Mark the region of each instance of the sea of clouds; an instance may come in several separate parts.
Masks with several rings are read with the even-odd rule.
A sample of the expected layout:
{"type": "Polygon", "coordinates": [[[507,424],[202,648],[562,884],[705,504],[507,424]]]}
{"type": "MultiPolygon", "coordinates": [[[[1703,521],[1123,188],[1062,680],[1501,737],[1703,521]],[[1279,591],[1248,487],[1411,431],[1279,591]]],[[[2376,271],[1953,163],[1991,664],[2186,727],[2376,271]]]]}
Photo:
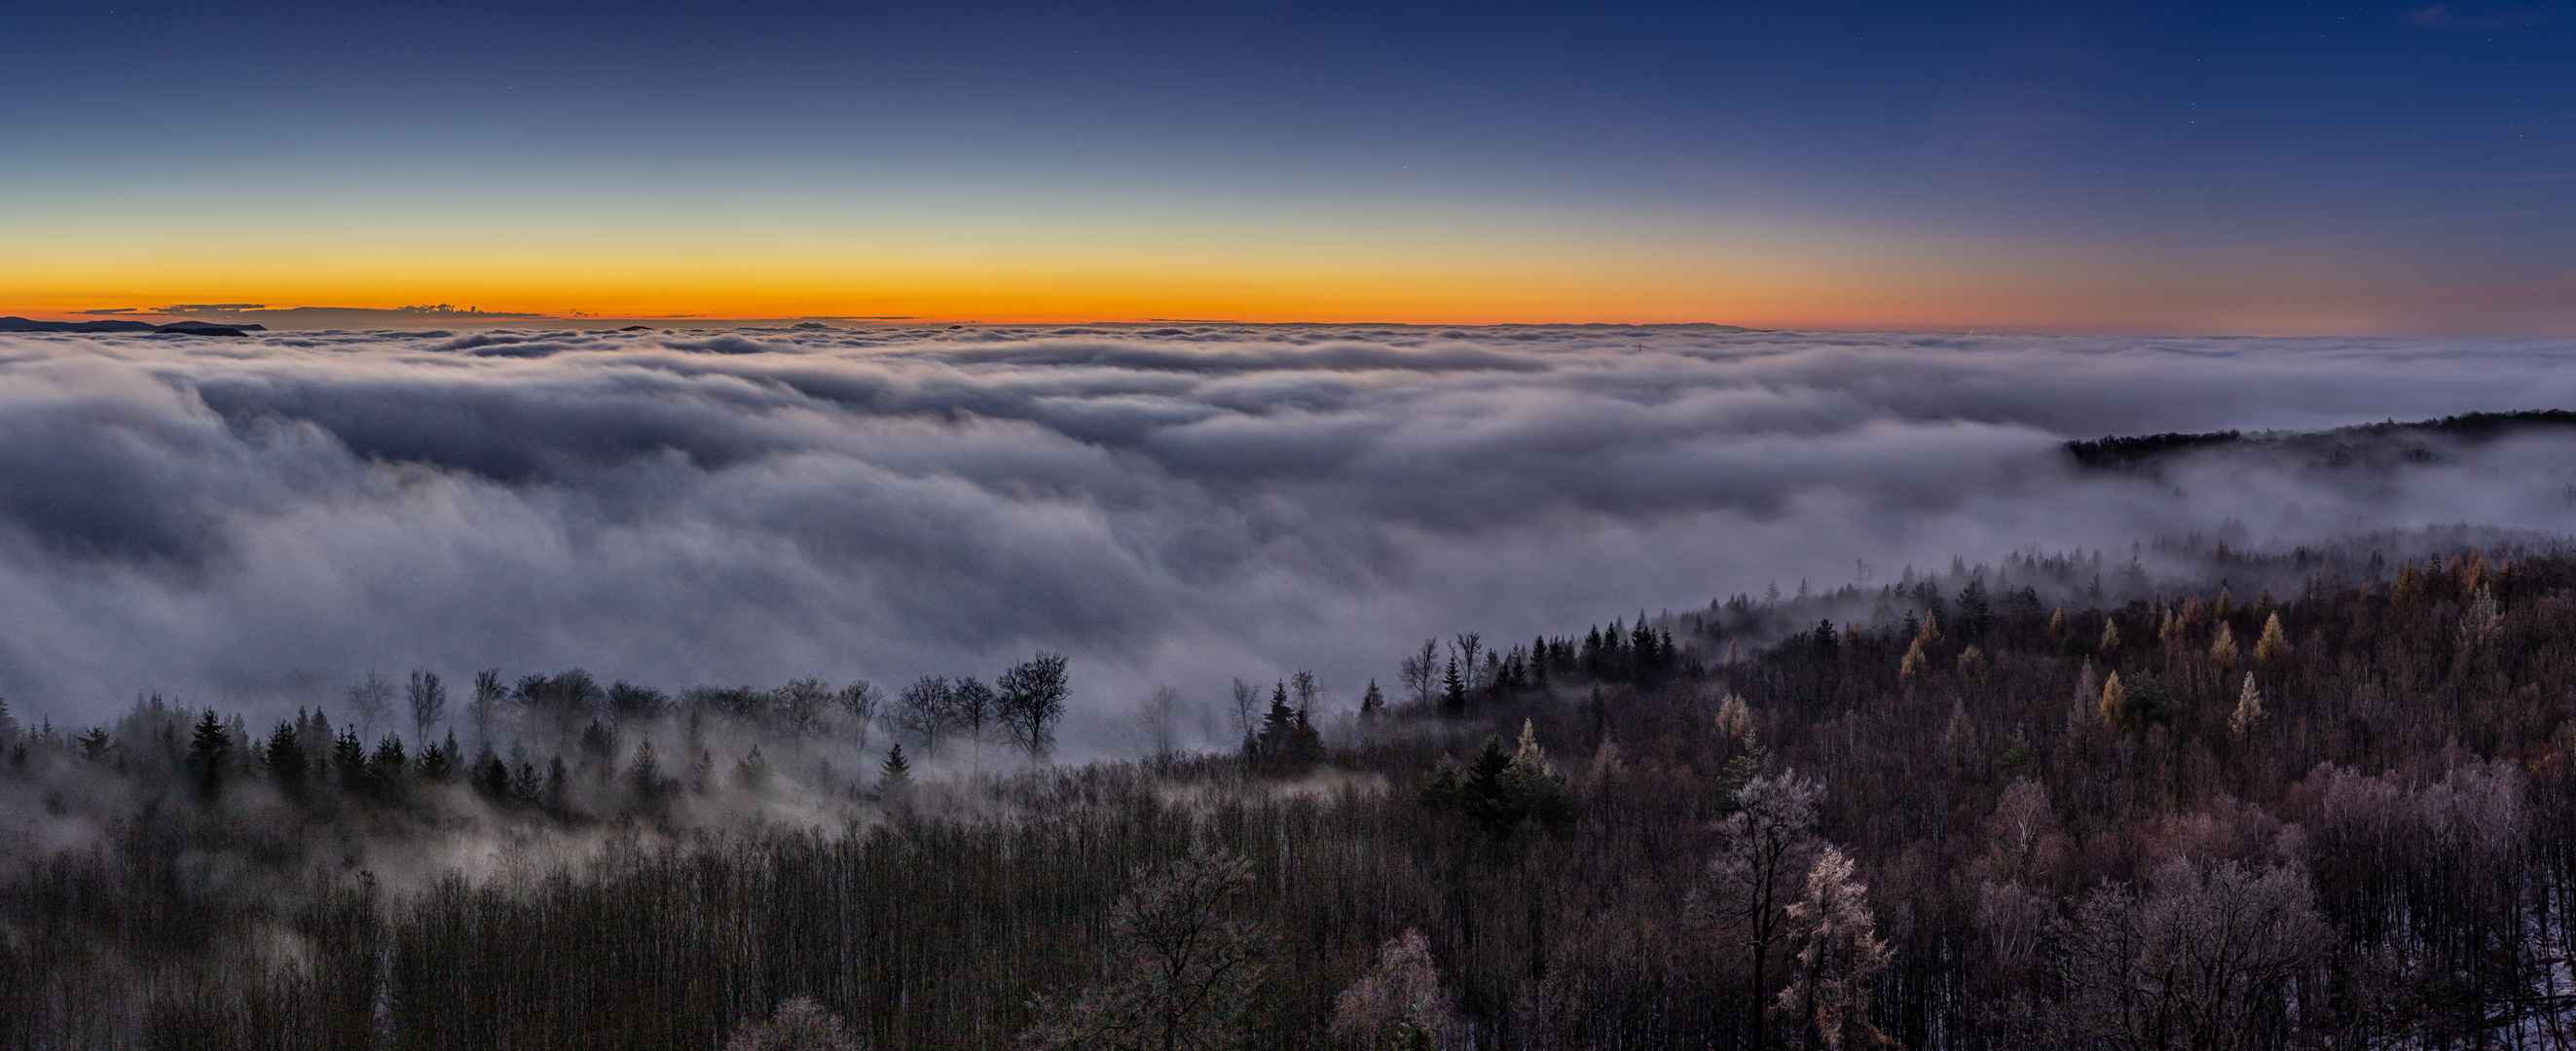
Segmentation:
{"type": "Polygon", "coordinates": [[[367,670],[525,673],[574,668],[666,687],[993,673],[1040,648],[1071,655],[1076,689],[1069,752],[1128,750],[1136,703],[1159,683],[1212,702],[1236,676],[1262,682],[1311,667],[1346,705],[1422,637],[1466,631],[1515,640],[1807,581],[1818,588],[2020,549],[2110,548],[2237,519],[2256,541],[2461,521],[2565,532],[2576,522],[2568,437],[2511,440],[2419,468],[2342,476],[2218,456],[2162,476],[2079,474],[2058,447],[2064,439],[2178,430],[2298,428],[2576,404],[2570,341],[1970,336],[1606,328],[1206,326],[698,332],[281,333],[240,340],[167,336],[0,335],[0,692],[24,721],[96,722],[147,691],[269,715],[332,699],[367,670]]]}

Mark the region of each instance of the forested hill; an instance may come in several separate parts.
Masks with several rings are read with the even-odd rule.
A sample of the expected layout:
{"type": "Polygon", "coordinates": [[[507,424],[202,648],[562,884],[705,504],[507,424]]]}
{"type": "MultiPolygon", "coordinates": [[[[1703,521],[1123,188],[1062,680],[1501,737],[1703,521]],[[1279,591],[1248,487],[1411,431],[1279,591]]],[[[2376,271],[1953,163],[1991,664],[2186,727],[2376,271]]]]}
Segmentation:
{"type": "Polygon", "coordinates": [[[1492,647],[1468,635],[1409,653],[1355,715],[1332,715],[1311,678],[1238,689],[1241,751],[1063,768],[1021,765],[991,703],[1048,686],[1043,658],[996,686],[928,679],[889,697],[817,684],[625,699],[569,674],[487,685],[515,739],[436,763],[311,723],[257,741],[220,714],[169,708],[75,734],[1,724],[0,811],[29,824],[0,879],[0,1047],[309,1048],[1809,1048],[2552,1047],[2569,1032],[2576,922],[2576,560],[2557,552],[2407,557],[2283,592],[2184,589],[2110,604],[1990,602],[1963,586],[1913,587],[1903,621],[1814,624],[1767,648],[1727,650],[1694,631],[1631,623],[1492,647]]]}
{"type": "Polygon", "coordinates": [[[2392,421],[2316,431],[2170,433],[2070,441],[2062,446],[2079,467],[2096,470],[2151,470],[2198,451],[2228,450],[2271,455],[2284,465],[2317,468],[2384,468],[2403,463],[2438,462],[2452,447],[2481,444],[2524,434],[2576,431],[2576,412],[2555,409],[2502,413],[2472,413],[2410,423],[2392,421]]]}

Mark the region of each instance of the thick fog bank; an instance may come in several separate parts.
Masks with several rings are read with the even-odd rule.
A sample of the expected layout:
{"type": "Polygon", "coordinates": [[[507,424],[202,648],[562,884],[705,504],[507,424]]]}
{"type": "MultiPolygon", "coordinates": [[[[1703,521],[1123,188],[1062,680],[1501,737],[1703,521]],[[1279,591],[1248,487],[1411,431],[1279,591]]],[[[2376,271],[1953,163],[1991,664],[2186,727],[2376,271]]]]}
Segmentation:
{"type": "Polygon", "coordinates": [[[24,720],[98,721],[146,690],[268,714],[334,698],[367,669],[538,672],[571,667],[657,685],[990,674],[1040,648],[1073,657],[1070,751],[1112,750],[1153,683],[1212,701],[1230,681],[1312,667],[1346,702],[1422,636],[1469,630],[1508,640],[1805,580],[1819,588],[2023,548],[2106,548],[2237,520],[2255,542],[2462,521],[2564,533],[2576,512],[2568,437],[2529,437],[2455,451],[2432,464],[2343,473],[2223,456],[2184,461],[2159,475],[2075,472],[2057,446],[2065,438],[2175,430],[2307,428],[2465,412],[2576,406],[2566,341],[2277,340],[1869,335],[1602,329],[1200,328],[575,333],[302,333],[229,340],[146,336],[0,336],[0,692],[24,720]]]}

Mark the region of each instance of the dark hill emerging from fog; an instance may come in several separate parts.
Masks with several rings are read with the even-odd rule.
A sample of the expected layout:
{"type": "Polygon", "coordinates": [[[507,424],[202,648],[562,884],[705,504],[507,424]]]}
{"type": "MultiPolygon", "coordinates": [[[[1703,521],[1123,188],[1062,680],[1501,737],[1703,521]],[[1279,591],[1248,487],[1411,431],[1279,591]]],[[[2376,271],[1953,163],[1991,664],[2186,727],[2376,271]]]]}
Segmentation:
{"type": "Polygon", "coordinates": [[[264,326],[255,324],[239,325],[221,325],[192,320],[159,325],[139,321],[115,319],[86,322],[60,322],[40,321],[14,316],[0,317],[0,333],[64,333],[87,334],[124,333],[170,333],[194,335],[243,336],[256,331],[265,331],[264,326]]]}
{"type": "Polygon", "coordinates": [[[2438,463],[2454,450],[2532,434],[2576,432],[2576,412],[2554,409],[2496,413],[2470,413],[2417,422],[2386,422],[2314,431],[2227,431],[2120,436],[2066,442],[2063,447],[2079,466],[2091,470],[2152,472],[2194,454],[2221,451],[2267,454],[2277,462],[2295,463],[2311,468],[2385,468],[2401,463],[2438,463]]]}

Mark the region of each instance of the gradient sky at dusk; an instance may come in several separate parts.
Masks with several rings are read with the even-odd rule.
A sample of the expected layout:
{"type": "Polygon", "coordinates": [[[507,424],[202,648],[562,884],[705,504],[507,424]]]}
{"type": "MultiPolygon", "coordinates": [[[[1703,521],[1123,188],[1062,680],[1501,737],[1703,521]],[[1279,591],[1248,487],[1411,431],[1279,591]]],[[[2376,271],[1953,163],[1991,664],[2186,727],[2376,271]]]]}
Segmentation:
{"type": "Polygon", "coordinates": [[[994,321],[1201,317],[1449,322],[1706,321],[1763,326],[2242,332],[2576,333],[2576,4],[1235,4],[627,5],[115,3],[22,6],[0,46],[0,312],[40,316],[196,301],[375,307],[439,301],[496,310],[736,317],[898,315],[994,321]]]}

